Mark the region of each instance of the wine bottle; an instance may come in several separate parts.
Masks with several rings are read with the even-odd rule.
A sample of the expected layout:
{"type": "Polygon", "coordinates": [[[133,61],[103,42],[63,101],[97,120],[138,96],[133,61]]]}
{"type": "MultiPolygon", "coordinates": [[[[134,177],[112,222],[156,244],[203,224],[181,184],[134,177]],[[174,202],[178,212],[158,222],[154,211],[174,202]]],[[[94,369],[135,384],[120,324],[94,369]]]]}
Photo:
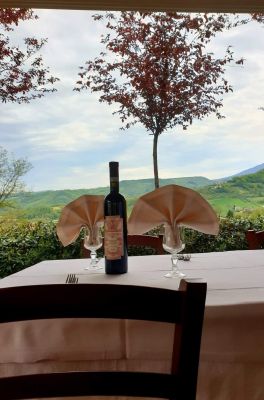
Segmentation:
{"type": "Polygon", "coordinates": [[[127,272],[127,225],[126,202],[125,198],[119,193],[119,162],[109,162],[110,178],[110,193],[105,197],[104,204],[104,214],[105,218],[104,237],[105,267],[106,274],[121,274],[127,272]]]}

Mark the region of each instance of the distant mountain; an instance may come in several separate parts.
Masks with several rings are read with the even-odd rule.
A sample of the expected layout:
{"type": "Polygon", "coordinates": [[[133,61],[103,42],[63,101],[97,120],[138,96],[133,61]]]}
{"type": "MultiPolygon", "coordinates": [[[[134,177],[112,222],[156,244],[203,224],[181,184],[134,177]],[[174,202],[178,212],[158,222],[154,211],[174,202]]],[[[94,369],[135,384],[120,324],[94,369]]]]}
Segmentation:
{"type": "Polygon", "coordinates": [[[216,179],[215,181],[219,182],[223,181],[227,181],[233,178],[238,176],[242,176],[251,174],[255,173],[264,169],[264,163],[263,163],[251,168],[244,170],[238,173],[227,177],[216,179]]]}
{"type": "Polygon", "coordinates": [[[238,176],[238,175],[232,178],[226,182],[218,182],[209,186],[202,188],[200,188],[199,192],[205,194],[209,197],[214,196],[221,194],[221,196],[230,196],[234,194],[238,194],[241,196],[245,196],[249,198],[254,197],[264,197],[264,169],[252,174],[238,176]]]}
{"type": "MultiPolygon", "coordinates": [[[[120,182],[120,192],[126,197],[138,197],[148,192],[152,191],[155,187],[154,183],[154,179],[140,179],[138,180],[125,180],[120,182]]],[[[190,177],[176,178],[160,179],[160,186],[163,186],[171,184],[176,184],[182,186],[189,187],[187,188],[197,189],[198,187],[205,186],[212,184],[214,181],[204,177],[199,176],[197,177],[190,177]]]]}
{"type": "MultiPolygon", "coordinates": [[[[32,207],[53,207],[65,205],[83,194],[97,194],[106,195],[109,191],[109,187],[97,187],[99,188],[87,189],[63,190],[32,192],[28,192],[20,193],[12,197],[11,200],[15,201],[17,205],[23,208],[32,207]]],[[[138,197],[145,193],[154,190],[154,179],[140,179],[138,180],[125,180],[120,182],[120,192],[126,197],[138,197]]],[[[213,181],[203,177],[187,177],[183,178],[160,179],[160,185],[162,186],[170,184],[176,184],[194,189],[211,184],[213,181]]]]}
{"type": "Polygon", "coordinates": [[[225,182],[216,182],[216,183],[206,187],[198,189],[202,196],[206,198],[211,204],[220,214],[225,215],[229,209],[252,209],[264,207],[264,169],[263,169],[253,174],[244,175],[240,176],[236,176],[225,182]]]}
{"type": "Polygon", "coordinates": [[[264,163],[260,164],[256,166],[246,170],[244,170],[232,176],[235,176],[233,177],[237,176],[241,176],[251,174],[253,174],[264,169],[264,163]]]}
{"type": "MultiPolygon", "coordinates": [[[[239,173],[232,177],[223,178],[223,180],[213,180],[203,177],[186,177],[180,178],[160,179],[160,186],[171,184],[176,184],[194,189],[202,194],[221,215],[225,215],[228,210],[236,208],[253,208],[264,207],[264,163],[248,170],[239,173]],[[258,171],[250,174],[245,174],[246,171],[258,171]]],[[[15,207],[13,212],[21,214],[21,217],[30,218],[47,218],[58,219],[61,210],[65,205],[84,194],[99,194],[104,195],[109,192],[109,187],[97,187],[99,188],[68,190],[51,190],[39,192],[26,192],[17,194],[11,198],[15,207]]],[[[146,193],[154,190],[154,179],[140,179],[138,180],[125,180],[120,182],[120,192],[127,198],[128,211],[130,212],[137,198],[146,193]]],[[[2,211],[12,212],[12,209],[2,211]]]]}

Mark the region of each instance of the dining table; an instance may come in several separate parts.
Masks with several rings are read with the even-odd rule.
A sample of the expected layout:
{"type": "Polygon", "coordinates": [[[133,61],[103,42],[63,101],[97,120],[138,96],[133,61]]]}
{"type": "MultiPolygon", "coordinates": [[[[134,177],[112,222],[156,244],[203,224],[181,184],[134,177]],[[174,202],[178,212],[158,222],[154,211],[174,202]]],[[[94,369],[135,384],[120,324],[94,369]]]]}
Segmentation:
{"type": "MultiPolygon", "coordinates": [[[[264,249],[191,254],[190,261],[178,260],[179,267],[186,275],[186,280],[207,281],[207,292],[198,377],[197,400],[264,400],[264,249]]],[[[146,321],[128,321],[96,319],[64,319],[56,320],[23,321],[14,323],[2,324],[0,331],[0,376],[4,376],[63,370],[101,370],[108,368],[115,370],[150,370],[154,372],[168,372],[170,366],[174,328],[173,324],[163,324],[146,321]]],[[[128,273],[119,275],[105,275],[103,258],[97,264],[103,268],[93,271],[87,270],[90,259],[45,260],[0,280],[0,288],[46,284],[66,284],[67,276],[74,273],[78,280],[78,285],[85,283],[99,283],[150,286],[178,290],[180,280],[164,277],[171,267],[170,255],[151,255],[128,257],[128,273]]]]}

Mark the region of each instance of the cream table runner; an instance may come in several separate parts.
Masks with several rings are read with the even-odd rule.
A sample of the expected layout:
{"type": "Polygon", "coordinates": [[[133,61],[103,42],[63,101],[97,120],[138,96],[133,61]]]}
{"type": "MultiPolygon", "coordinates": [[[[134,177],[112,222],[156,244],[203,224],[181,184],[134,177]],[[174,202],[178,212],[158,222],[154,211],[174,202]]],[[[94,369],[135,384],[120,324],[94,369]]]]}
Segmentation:
{"type": "MultiPolygon", "coordinates": [[[[217,253],[194,254],[189,262],[180,262],[189,279],[202,279],[207,281],[208,288],[199,373],[197,400],[264,400],[264,250],[257,251],[240,251],[217,253]]],[[[137,369],[159,371],[167,371],[170,365],[171,348],[173,329],[171,325],[155,324],[155,331],[152,323],[133,321],[66,320],[58,321],[23,322],[16,324],[6,324],[1,328],[0,335],[1,352],[0,359],[0,374],[5,375],[64,369],[104,369],[107,365],[114,369],[129,370],[137,369]]],[[[140,256],[129,258],[129,271],[126,275],[111,276],[105,275],[103,269],[93,273],[84,269],[89,259],[45,261],[10,276],[0,281],[0,287],[20,285],[64,283],[68,273],[76,273],[80,282],[133,284],[162,287],[178,290],[178,280],[164,278],[164,274],[170,267],[170,256],[140,256]]]]}

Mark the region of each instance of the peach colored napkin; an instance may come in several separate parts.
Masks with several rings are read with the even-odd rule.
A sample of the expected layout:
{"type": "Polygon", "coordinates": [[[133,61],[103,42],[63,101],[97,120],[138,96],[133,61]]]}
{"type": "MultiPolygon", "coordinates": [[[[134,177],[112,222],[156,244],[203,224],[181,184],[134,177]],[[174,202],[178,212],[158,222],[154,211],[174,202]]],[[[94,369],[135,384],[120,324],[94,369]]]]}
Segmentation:
{"type": "Polygon", "coordinates": [[[104,200],[104,196],[100,195],[83,195],[71,202],[63,208],[57,226],[57,234],[64,247],[75,241],[79,235],[80,231],[83,227],[88,227],[91,231],[95,225],[95,224],[99,224],[103,225],[104,217],[104,212],[103,208],[104,200]]]}
{"type": "Polygon", "coordinates": [[[179,238],[178,226],[185,226],[207,234],[211,234],[216,235],[219,230],[219,223],[215,212],[207,201],[198,193],[191,189],[176,185],[168,185],[157,189],[140,197],[134,206],[128,221],[128,233],[132,235],[143,234],[159,225],[163,224],[173,230],[175,234],[175,241],[178,242],[179,238]]]}

